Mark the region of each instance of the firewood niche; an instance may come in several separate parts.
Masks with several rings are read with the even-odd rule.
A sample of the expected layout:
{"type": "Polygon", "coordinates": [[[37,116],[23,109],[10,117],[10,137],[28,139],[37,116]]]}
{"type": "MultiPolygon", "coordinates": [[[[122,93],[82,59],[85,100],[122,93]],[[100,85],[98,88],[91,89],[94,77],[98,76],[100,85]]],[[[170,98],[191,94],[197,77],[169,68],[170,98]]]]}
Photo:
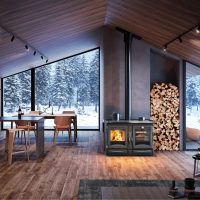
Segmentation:
{"type": "Polygon", "coordinates": [[[154,135],[153,139],[154,143],[154,150],[179,150],[180,144],[180,134],[179,129],[180,125],[179,114],[179,92],[177,86],[174,85],[170,83],[160,83],[162,84],[155,83],[152,88],[151,91],[150,95],[151,99],[150,98],[151,106],[151,120],[153,120],[153,129],[154,135]]]}

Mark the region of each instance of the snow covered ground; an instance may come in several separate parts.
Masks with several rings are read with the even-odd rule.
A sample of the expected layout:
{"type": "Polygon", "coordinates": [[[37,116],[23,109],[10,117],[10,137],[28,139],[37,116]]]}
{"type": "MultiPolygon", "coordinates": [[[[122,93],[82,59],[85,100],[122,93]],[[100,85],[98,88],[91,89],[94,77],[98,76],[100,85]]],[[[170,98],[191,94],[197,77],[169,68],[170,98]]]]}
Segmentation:
{"type": "Polygon", "coordinates": [[[200,110],[197,110],[196,106],[193,106],[192,109],[188,109],[187,107],[186,112],[186,127],[193,128],[195,128],[200,129],[200,110]]]}
{"type": "MultiPolygon", "coordinates": [[[[195,106],[193,106],[192,109],[190,109],[186,108],[186,128],[190,128],[199,129],[200,131],[200,111],[196,109],[198,108],[195,106]]],[[[191,138],[189,137],[186,138],[186,149],[195,149],[199,148],[199,140],[195,138],[199,138],[196,135],[197,134],[199,133],[196,133],[195,136],[191,141],[191,138]]]]}

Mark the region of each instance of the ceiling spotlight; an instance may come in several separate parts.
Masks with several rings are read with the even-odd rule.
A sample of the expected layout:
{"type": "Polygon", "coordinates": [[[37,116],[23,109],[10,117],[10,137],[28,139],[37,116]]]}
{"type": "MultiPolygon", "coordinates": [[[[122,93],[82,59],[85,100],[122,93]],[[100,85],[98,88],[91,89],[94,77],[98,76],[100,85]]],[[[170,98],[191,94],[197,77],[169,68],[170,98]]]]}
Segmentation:
{"type": "Polygon", "coordinates": [[[182,38],[180,36],[178,39],[181,44],[182,42],[182,38]]]}
{"type": "Polygon", "coordinates": [[[43,56],[41,54],[41,59],[43,59],[43,56]]]}
{"type": "Polygon", "coordinates": [[[34,51],[33,55],[35,56],[36,55],[36,51],[34,51]]]}
{"type": "Polygon", "coordinates": [[[200,33],[200,25],[198,25],[196,29],[196,33],[200,33]]]}
{"type": "Polygon", "coordinates": [[[26,50],[29,51],[29,49],[28,45],[25,45],[26,50]]]}
{"type": "Polygon", "coordinates": [[[15,38],[14,34],[13,36],[12,34],[11,42],[13,42],[15,38]]]}
{"type": "Polygon", "coordinates": [[[166,52],[167,50],[167,45],[164,45],[163,47],[163,51],[166,52]]]}
{"type": "Polygon", "coordinates": [[[48,59],[47,58],[46,63],[48,63],[48,59]]]}

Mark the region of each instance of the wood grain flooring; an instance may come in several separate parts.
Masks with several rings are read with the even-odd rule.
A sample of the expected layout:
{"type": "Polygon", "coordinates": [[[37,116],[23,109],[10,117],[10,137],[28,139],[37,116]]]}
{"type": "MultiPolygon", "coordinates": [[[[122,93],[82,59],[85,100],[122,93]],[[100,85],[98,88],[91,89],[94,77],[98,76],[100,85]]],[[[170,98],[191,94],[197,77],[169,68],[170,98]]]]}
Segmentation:
{"type": "Polygon", "coordinates": [[[65,140],[68,136],[67,134],[61,135],[56,145],[52,145],[52,134],[48,132],[45,132],[45,149],[46,155],[44,158],[37,160],[34,155],[35,145],[33,136],[32,137],[30,161],[26,161],[26,154],[17,155],[13,157],[13,164],[9,167],[4,158],[4,140],[0,140],[0,199],[77,199],[80,179],[117,179],[121,180],[126,179],[142,179],[155,180],[159,179],[169,180],[173,179],[177,180],[181,180],[187,177],[192,177],[193,171],[193,161],[192,156],[194,152],[165,151],[155,152],[155,156],[107,156],[103,154],[102,149],[101,133],[93,131],[83,131],[78,133],[78,142],[75,144],[66,143],[65,140]]]}

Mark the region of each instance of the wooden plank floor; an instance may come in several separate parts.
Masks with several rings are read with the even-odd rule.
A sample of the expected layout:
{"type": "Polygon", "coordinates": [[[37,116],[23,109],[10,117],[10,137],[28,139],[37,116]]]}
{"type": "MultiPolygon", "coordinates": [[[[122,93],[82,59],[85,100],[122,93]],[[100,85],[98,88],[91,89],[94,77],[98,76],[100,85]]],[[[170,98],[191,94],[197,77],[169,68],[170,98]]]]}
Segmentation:
{"type": "Polygon", "coordinates": [[[181,180],[187,177],[192,177],[193,169],[193,161],[192,156],[195,152],[179,152],[175,151],[167,152],[156,152],[154,156],[145,157],[143,156],[111,156],[113,157],[106,156],[102,153],[101,136],[102,135],[98,132],[87,131],[78,133],[78,140],[77,144],[64,143],[61,136],[60,144],[52,145],[52,135],[49,133],[45,133],[45,146],[46,156],[42,159],[36,161],[34,154],[35,147],[34,138],[32,140],[30,161],[26,162],[26,155],[18,155],[14,156],[12,165],[9,167],[4,159],[4,140],[0,140],[0,199],[76,199],[78,194],[79,184],[80,179],[148,179],[181,180]]]}

